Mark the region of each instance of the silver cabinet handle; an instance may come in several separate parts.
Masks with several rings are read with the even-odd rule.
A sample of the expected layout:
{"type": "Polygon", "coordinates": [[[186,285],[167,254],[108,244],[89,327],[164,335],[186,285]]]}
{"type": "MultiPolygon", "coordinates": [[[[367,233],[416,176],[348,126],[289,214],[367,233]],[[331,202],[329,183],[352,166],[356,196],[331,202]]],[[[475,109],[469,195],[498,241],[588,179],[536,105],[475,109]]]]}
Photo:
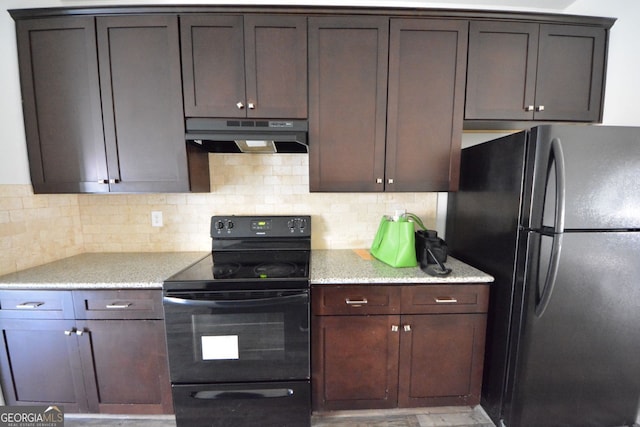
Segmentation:
{"type": "Polygon", "coordinates": [[[242,102],[238,102],[236,105],[238,109],[243,109],[244,107],[244,103],[242,102]]]}
{"type": "Polygon", "coordinates": [[[64,333],[66,336],[71,336],[75,331],[76,333],[76,329],[74,328],[69,329],[71,330],[65,330],[64,333]]]}
{"type": "Polygon", "coordinates": [[[459,301],[455,298],[451,297],[437,297],[434,299],[436,303],[440,304],[447,303],[456,303],[459,301]]]}
{"type": "Polygon", "coordinates": [[[525,111],[529,112],[534,111],[535,108],[534,105],[529,105],[525,107],[525,111]]]}
{"type": "Polygon", "coordinates": [[[411,326],[408,324],[404,325],[403,324],[403,328],[405,332],[410,332],[411,330],[411,326]]]}
{"type": "Polygon", "coordinates": [[[365,298],[363,298],[359,300],[351,300],[350,298],[346,298],[345,301],[346,305],[360,306],[368,303],[368,300],[365,298]]]}
{"type": "Polygon", "coordinates": [[[248,103],[248,108],[251,109],[255,109],[256,107],[255,108],[255,103],[250,103],[252,102],[248,103]]]}
{"type": "Polygon", "coordinates": [[[399,330],[399,326],[397,325],[392,325],[391,327],[391,331],[394,332],[398,332],[399,330]]]}
{"type": "Polygon", "coordinates": [[[109,182],[109,180],[105,179],[101,179],[97,181],[100,184],[108,184],[109,182]]]}
{"type": "Polygon", "coordinates": [[[394,180],[392,179],[388,179],[388,184],[393,184],[394,182],[394,180]]]}
{"type": "Polygon", "coordinates": [[[381,178],[377,178],[376,181],[377,184],[381,184],[383,183],[383,179],[381,178]]]}
{"type": "Polygon", "coordinates": [[[16,305],[16,308],[19,309],[35,309],[45,304],[44,302],[26,302],[16,305]]]}
{"type": "Polygon", "coordinates": [[[536,109],[536,111],[540,112],[545,110],[545,109],[544,105],[539,105],[536,109]]]}
{"type": "Polygon", "coordinates": [[[76,330],[75,332],[77,336],[82,336],[84,332],[83,330],[76,330]]]}
{"type": "Polygon", "coordinates": [[[109,179],[108,183],[109,182],[111,184],[119,183],[120,182],[119,179],[109,179]]]}
{"type": "Polygon", "coordinates": [[[113,302],[115,303],[107,304],[106,307],[108,309],[125,309],[133,305],[133,303],[127,302],[113,302]]]}

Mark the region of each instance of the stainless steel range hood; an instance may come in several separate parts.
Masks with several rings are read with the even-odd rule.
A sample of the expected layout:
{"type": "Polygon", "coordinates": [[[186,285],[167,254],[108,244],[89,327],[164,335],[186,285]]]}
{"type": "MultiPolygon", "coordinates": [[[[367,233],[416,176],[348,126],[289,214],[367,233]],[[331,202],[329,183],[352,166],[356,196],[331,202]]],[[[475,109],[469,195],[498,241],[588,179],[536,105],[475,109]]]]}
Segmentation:
{"type": "Polygon", "coordinates": [[[307,137],[308,125],[307,120],[269,120],[190,118],[186,122],[186,140],[198,146],[207,151],[215,153],[308,153],[307,137]]]}

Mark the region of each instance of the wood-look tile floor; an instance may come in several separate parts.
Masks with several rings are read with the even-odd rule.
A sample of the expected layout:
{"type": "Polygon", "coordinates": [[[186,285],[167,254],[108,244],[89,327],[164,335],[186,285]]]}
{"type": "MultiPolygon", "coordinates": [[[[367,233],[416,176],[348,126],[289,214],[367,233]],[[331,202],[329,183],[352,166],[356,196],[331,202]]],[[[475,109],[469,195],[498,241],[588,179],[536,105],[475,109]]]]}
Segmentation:
{"type": "MultiPolygon", "coordinates": [[[[451,407],[387,410],[365,411],[341,411],[313,414],[312,419],[312,427],[495,427],[480,406],[474,408],[466,407],[451,407]]],[[[65,418],[65,427],[175,427],[175,418],[168,416],[157,417],[98,416],[87,417],[68,413],[65,418]]]]}

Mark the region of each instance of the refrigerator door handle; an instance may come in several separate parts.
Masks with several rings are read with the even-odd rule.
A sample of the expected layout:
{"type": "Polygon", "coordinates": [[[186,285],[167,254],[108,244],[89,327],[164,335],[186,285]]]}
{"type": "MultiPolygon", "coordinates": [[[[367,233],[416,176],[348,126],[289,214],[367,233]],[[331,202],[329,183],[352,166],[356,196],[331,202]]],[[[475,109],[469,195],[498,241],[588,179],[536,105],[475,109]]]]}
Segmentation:
{"type": "Polygon", "coordinates": [[[551,155],[554,161],[556,176],[556,199],[555,210],[554,233],[560,233],[564,232],[565,206],[565,169],[564,156],[560,139],[558,138],[554,138],[551,142],[551,155]]]}
{"type": "Polygon", "coordinates": [[[556,280],[558,270],[562,244],[562,234],[564,230],[565,206],[565,171],[564,156],[560,139],[554,137],[551,143],[551,156],[555,165],[556,185],[556,191],[554,229],[553,240],[549,265],[545,279],[544,285],[540,298],[536,303],[535,314],[539,318],[543,315],[550,302],[556,280]]]}
{"type": "Polygon", "coordinates": [[[562,245],[563,234],[555,234],[553,238],[551,253],[549,264],[549,268],[546,275],[543,290],[538,301],[536,301],[535,312],[536,317],[540,318],[544,313],[551,299],[556,281],[557,276],[562,245]]]}

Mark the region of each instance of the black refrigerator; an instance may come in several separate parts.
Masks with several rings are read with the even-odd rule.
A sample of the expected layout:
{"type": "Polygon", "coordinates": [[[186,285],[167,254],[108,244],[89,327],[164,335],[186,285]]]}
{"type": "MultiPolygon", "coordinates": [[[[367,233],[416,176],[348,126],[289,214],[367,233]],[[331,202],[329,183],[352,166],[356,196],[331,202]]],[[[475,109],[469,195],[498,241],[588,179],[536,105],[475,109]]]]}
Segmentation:
{"type": "Polygon", "coordinates": [[[491,287],[484,374],[481,404],[497,426],[518,427],[570,426],[597,427],[632,425],[638,421],[640,401],[640,128],[579,125],[544,125],[464,149],[462,153],[459,191],[448,195],[446,238],[452,255],[494,276],[495,280],[491,287]]]}

